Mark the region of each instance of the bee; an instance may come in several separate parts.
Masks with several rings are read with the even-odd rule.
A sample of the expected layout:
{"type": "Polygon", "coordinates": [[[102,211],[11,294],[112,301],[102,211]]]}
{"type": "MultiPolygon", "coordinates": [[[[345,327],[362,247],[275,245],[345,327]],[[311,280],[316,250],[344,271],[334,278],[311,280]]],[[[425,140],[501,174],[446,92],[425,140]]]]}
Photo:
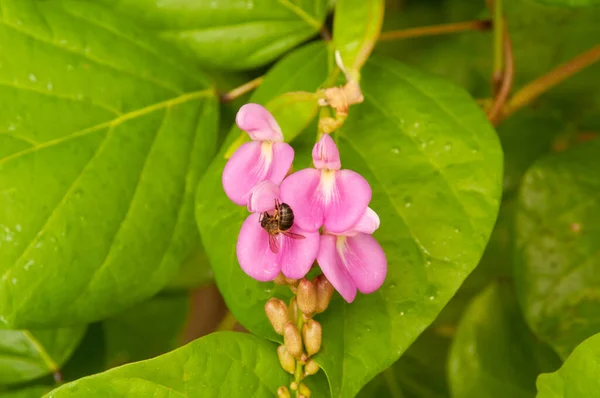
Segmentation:
{"type": "Polygon", "coordinates": [[[294,218],[294,214],[290,206],[285,203],[281,203],[277,198],[275,201],[275,209],[272,215],[267,212],[262,213],[259,219],[262,228],[266,230],[269,236],[269,246],[272,252],[276,254],[280,251],[279,241],[276,236],[280,233],[294,239],[304,239],[305,236],[293,233],[288,231],[293,226],[294,218]]]}

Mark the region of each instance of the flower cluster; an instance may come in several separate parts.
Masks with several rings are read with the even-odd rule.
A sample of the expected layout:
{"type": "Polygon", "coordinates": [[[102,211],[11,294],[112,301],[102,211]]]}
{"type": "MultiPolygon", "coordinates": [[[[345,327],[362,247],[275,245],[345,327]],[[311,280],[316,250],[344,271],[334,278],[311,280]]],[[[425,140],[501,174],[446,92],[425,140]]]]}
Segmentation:
{"type": "Polygon", "coordinates": [[[314,146],[312,154],[314,167],[301,170],[287,176],[294,158],[294,151],[289,144],[284,143],[281,129],[271,114],[259,104],[246,104],[238,112],[236,122],[240,129],[248,133],[252,141],[241,146],[229,160],[224,169],[222,180],[225,193],[235,204],[247,206],[251,213],[242,225],[236,248],[238,260],[243,270],[254,279],[261,281],[272,281],[281,273],[290,280],[303,278],[316,260],[325,276],[348,303],[353,301],[357,292],[370,293],[382,286],[387,270],[387,260],[381,247],[371,235],[379,226],[379,216],[368,206],[373,193],[367,181],[358,173],[341,168],[340,154],[334,140],[326,133],[314,146]]]}

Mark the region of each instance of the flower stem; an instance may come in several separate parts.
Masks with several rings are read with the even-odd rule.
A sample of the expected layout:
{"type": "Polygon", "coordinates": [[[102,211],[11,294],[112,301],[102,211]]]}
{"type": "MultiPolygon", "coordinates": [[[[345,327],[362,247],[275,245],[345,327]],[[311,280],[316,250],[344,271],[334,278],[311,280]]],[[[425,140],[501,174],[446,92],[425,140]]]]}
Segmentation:
{"type": "MultiPolygon", "coordinates": [[[[294,376],[295,380],[294,380],[298,388],[296,389],[295,393],[295,397],[298,398],[300,395],[300,390],[299,386],[303,378],[303,366],[301,362],[297,360],[296,364],[296,368],[294,376]]],[[[302,329],[304,324],[304,320],[302,311],[298,310],[297,315],[296,325],[299,331],[302,333],[302,329]]]]}
{"type": "Polygon", "coordinates": [[[454,33],[468,31],[483,31],[488,30],[491,26],[491,20],[473,20],[475,21],[470,21],[427,26],[413,28],[386,32],[382,32],[377,41],[386,41],[398,39],[402,39],[419,37],[454,33]]]}
{"type": "Polygon", "coordinates": [[[492,104],[488,112],[488,119],[496,126],[502,119],[504,107],[511,91],[514,77],[514,60],[512,48],[512,45],[506,25],[506,21],[501,20],[501,24],[503,27],[503,42],[504,64],[497,82],[496,79],[496,75],[493,76],[494,83],[494,87],[498,87],[492,104]]]}
{"type": "Polygon", "coordinates": [[[220,98],[221,103],[226,103],[231,101],[255,89],[262,84],[263,80],[264,80],[264,76],[259,76],[261,77],[256,78],[222,95],[220,98]]]}
{"type": "Polygon", "coordinates": [[[504,58],[503,60],[505,42],[504,38],[505,32],[502,9],[502,0],[494,0],[493,5],[493,35],[494,39],[493,52],[493,72],[494,94],[497,94],[497,92],[503,79],[504,65],[504,58]]]}
{"type": "Polygon", "coordinates": [[[587,67],[600,60],[600,44],[581,54],[528,84],[519,90],[511,99],[508,103],[504,114],[505,118],[520,109],[529,104],[542,94],[565,80],[569,77],[587,67]]]}

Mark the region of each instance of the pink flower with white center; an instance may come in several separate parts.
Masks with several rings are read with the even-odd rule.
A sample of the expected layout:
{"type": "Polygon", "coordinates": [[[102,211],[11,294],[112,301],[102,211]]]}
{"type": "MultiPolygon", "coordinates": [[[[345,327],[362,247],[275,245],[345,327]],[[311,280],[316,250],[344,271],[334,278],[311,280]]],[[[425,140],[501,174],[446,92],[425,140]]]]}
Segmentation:
{"type": "Polygon", "coordinates": [[[294,152],[291,146],[283,142],[283,135],[279,126],[271,114],[263,106],[250,103],[241,107],[236,116],[236,122],[239,128],[248,133],[252,141],[244,144],[234,152],[223,170],[222,181],[225,193],[237,205],[247,205],[247,196],[251,189],[260,182],[267,180],[279,185],[284,178],[292,165],[294,152]]]}
{"type": "Polygon", "coordinates": [[[260,225],[263,217],[274,216],[276,202],[279,198],[279,188],[270,181],[262,181],[249,194],[248,209],[255,212],[246,218],[242,226],[237,242],[236,251],[239,264],[246,274],[259,281],[272,281],[281,271],[287,278],[298,279],[303,278],[310,269],[316,258],[319,247],[319,235],[318,231],[308,232],[303,230],[294,225],[288,230],[271,234],[260,225]],[[275,242],[270,242],[271,238],[275,242]]]}
{"type": "Polygon", "coordinates": [[[326,230],[338,233],[350,229],[360,218],[364,213],[371,199],[372,191],[367,181],[359,174],[350,170],[341,170],[341,163],[338,149],[332,138],[328,135],[324,135],[314,147],[312,155],[315,168],[301,170],[287,177],[280,186],[282,200],[291,206],[294,210],[296,225],[306,231],[316,231],[323,226],[326,230]]]}
{"type": "Polygon", "coordinates": [[[379,226],[379,216],[369,207],[358,222],[350,229],[342,233],[334,234],[327,231],[322,235],[317,260],[321,269],[329,281],[347,302],[351,303],[355,299],[357,290],[365,294],[371,293],[380,288],[384,281],[387,273],[387,260],[384,252],[380,245],[371,235],[379,226]]]}

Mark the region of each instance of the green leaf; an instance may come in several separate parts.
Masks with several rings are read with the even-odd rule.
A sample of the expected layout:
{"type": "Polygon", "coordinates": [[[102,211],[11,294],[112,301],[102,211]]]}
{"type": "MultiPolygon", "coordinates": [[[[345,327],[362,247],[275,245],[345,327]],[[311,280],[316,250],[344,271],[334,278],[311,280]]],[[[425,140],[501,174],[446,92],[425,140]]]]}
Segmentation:
{"type": "Polygon", "coordinates": [[[600,366],[600,333],[588,338],[574,349],[560,369],[553,373],[540,375],[537,380],[537,387],[538,391],[537,398],[556,398],[579,397],[593,397],[597,395],[600,390],[600,379],[597,371],[600,366]]]}
{"type": "Polygon", "coordinates": [[[574,7],[584,7],[595,6],[600,5],[600,0],[536,0],[540,3],[543,3],[551,5],[561,6],[574,7]]]}
{"type": "Polygon", "coordinates": [[[512,288],[506,281],[492,284],[473,300],[467,309],[458,327],[452,346],[449,361],[449,379],[452,392],[452,396],[468,398],[506,398],[532,397],[535,392],[535,380],[539,373],[553,370],[560,366],[560,361],[550,349],[537,341],[525,324],[512,288]]]}
{"type": "Polygon", "coordinates": [[[384,286],[375,294],[361,296],[349,306],[337,299],[322,321],[326,334],[323,350],[318,359],[329,378],[334,396],[352,396],[373,376],[393,363],[434,319],[479,261],[492,230],[498,210],[501,188],[502,158],[498,139],[485,116],[471,98],[463,91],[441,79],[419,72],[387,58],[372,57],[363,70],[362,87],[366,102],[352,111],[338,136],[343,166],[360,172],[371,184],[373,191],[372,207],[380,216],[382,223],[375,236],[382,245],[388,258],[388,275],[384,286]]]}
{"type": "Polygon", "coordinates": [[[323,0],[269,0],[240,2],[236,0],[194,1],[169,0],[158,2],[154,0],[101,0],[106,4],[148,30],[195,57],[202,64],[221,69],[246,69],[264,65],[274,60],[279,56],[319,32],[325,18],[327,2],[323,0]]]}
{"type": "Polygon", "coordinates": [[[175,295],[161,295],[133,307],[104,321],[103,326],[106,348],[106,361],[108,368],[161,355],[182,345],[188,309],[188,294],[177,294],[175,295]]]}
{"type": "MultiPolygon", "coordinates": [[[[226,160],[224,155],[229,146],[239,137],[240,131],[236,126],[231,132],[225,145],[197,186],[196,217],[204,245],[208,254],[219,290],[238,321],[253,331],[260,330],[262,336],[269,335],[273,340],[277,336],[267,324],[263,309],[264,303],[272,295],[272,285],[258,282],[250,278],[242,271],[237,262],[235,244],[241,223],[248,215],[247,208],[234,206],[224,194],[221,176],[226,160]]],[[[313,92],[327,79],[328,55],[327,49],[323,43],[315,43],[299,49],[284,58],[268,72],[263,83],[252,95],[250,102],[265,103],[288,92],[306,91],[313,92]]],[[[282,128],[284,135],[288,136],[288,122],[275,114],[276,119],[282,128]]],[[[289,124],[297,124],[291,118],[289,124]]]]}
{"type": "MultiPolygon", "coordinates": [[[[396,360],[436,316],[479,261],[491,232],[497,214],[501,187],[502,159],[497,137],[483,113],[466,93],[443,80],[414,70],[389,59],[378,58],[367,63],[363,69],[362,84],[366,102],[353,108],[338,137],[344,167],[356,170],[365,176],[373,188],[372,208],[380,214],[382,225],[375,235],[385,250],[389,263],[387,281],[378,293],[360,297],[348,306],[337,295],[328,311],[318,317],[325,331],[322,351],[316,358],[328,375],[333,397],[355,395],[365,383],[396,360]]],[[[199,191],[210,192],[210,200],[198,197],[197,217],[219,287],[236,319],[254,333],[275,340],[279,338],[271,329],[263,310],[264,302],[273,295],[283,297],[283,291],[270,284],[253,281],[242,272],[237,262],[235,244],[241,223],[248,211],[230,204],[222,192],[221,175],[224,161],[214,162],[200,184],[199,191]]]]}
{"type": "Polygon", "coordinates": [[[183,263],[177,274],[169,283],[164,290],[186,290],[198,287],[208,283],[213,280],[212,270],[210,268],[210,264],[206,253],[198,241],[198,246],[183,263]]]}
{"type": "Polygon", "coordinates": [[[252,335],[232,332],[222,332],[208,335],[172,352],[153,359],[127,365],[69,383],[47,394],[46,398],[79,397],[91,398],[98,397],[137,397],[160,396],[185,397],[264,397],[273,396],[278,387],[289,384],[290,376],[282,370],[277,357],[275,345],[252,335]]]}
{"type": "Polygon", "coordinates": [[[597,171],[600,167],[600,143],[598,139],[571,148],[564,152],[547,156],[535,164],[526,174],[521,187],[516,223],[515,275],[520,302],[529,325],[539,338],[547,342],[564,358],[580,343],[588,337],[600,331],[600,320],[596,314],[599,303],[598,288],[600,283],[598,247],[600,243],[600,232],[597,227],[600,220],[600,210],[597,205],[600,182],[597,171]]]}
{"type": "Polygon", "coordinates": [[[357,79],[361,68],[367,60],[376,42],[380,32],[384,16],[384,9],[385,5],[383,0],[337,0],[334,18],[334,26],[333,39],[336,48],[339,52],[344,65],[347,71],[357,79]]]}
{"type": "Polygon", "coordinates": [[[13,384],[31,380],[41,376],[57,372],[70,356],[78,345],[85,332],[85,326],[50,330],[6,330],[0,329],[0,384],[13,384]]]}
{"type": "Polygon", "coordinates": [[[193,194],[198,178],[214,153],[216,141],[217,109],[216,95],[199,70],[189,68],[167,49],[98,6],[77,1],[24,2],[19,0],[3,0],[0,4],[0,46],[5,49],[0,55],[0,106],[4,110],[0,125],[0,242],[0,322],[17,329],[71,325],[101,319],[153,295],[165,285],[198,243],[199,237],[193,221],[193,194]],[[5,142],[19,142],[20,147],[4,147],[5,142]]]}

